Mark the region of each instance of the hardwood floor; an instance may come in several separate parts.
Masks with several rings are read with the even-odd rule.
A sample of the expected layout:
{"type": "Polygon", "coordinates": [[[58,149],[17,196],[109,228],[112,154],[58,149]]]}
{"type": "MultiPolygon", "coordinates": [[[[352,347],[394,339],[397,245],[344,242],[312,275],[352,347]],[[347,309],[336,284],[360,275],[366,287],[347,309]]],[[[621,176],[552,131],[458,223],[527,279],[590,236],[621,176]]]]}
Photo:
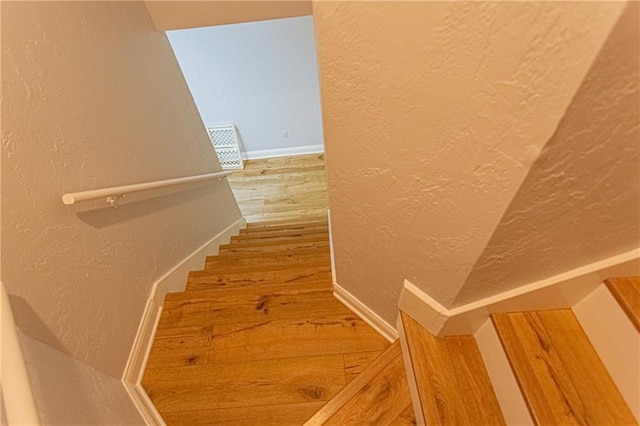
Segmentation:
{"type": "Polygon", "coordinates": [[[227,179],[237,200],[241,210],[248,222],[255,222],[285,220],[296,220],[308,217],[314,218],[321,217],[326,217],[328,206],[327,188],[325,175],[324,154],[300,155],[299,156],[252,160],[246,161],[244,170],[232,173],[227,179]]]}
{"type": "MultiPolygon", "coordinates": [[[[391,345],[386,340],[333,297],[332,290],[326,219],[285,227],[281,224],[253,224],[221,249],[218,256],[208,258],[204,270],[190,273],[186,292],[167,294],[159,325],[142,384],[168,425],[302,425],[350,382],[358,380],[359,374],[391,345]]],[[[400,414],[407,406],[403,399],[401,407],[394,407],[393,417],[399,425],[411,420],[411,412],[400,414]]]]}

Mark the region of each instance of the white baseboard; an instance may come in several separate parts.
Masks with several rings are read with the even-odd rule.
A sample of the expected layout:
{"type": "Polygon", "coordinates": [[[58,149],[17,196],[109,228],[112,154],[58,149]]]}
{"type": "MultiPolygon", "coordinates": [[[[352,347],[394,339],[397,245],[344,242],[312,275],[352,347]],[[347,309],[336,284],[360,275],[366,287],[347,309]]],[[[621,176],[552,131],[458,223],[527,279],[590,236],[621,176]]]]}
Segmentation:
{"type": "Polygon", "coordinates": [[[244,160],[248,160],[280,157],[301,155],[323,153],[324,151],[324,147],[323,143],[318,145],[311,145],[296,147],[280,148],[264,150],[259,150],[242,152],[241,155],[244,160]]]}
{"type": "Polygon", "coordinates": [[[162,299],[158,299],[153,297],[149,299],[139,327],[129,359],[126,366],[122,381],[133,403],[144,420],[147,425],[156,425],[163,426],[166,424],[141,385],[142,379],[160,317],[162,310],[163,295],[162,299]]]}
{"type": "Polygon", "coordinates": [[[640,334],[608,289],[605,284],[601,284],[597,289],[578,303],[572,309],[598,355],[637,421],[640,421],[640,334]]]}
{"type": "Polygon", "coordinates": [[[401,315],[397,315],[397,329],[399,336],[402,352],[403,361],[411,397],[414,414],[417,426],[425,426],[426,422],[421,402],[416,378],[407,339],[401,315]]]}
{"type": "Polygon", "coordinates": [[[393,342],[398,339],[398,331],[380,317],[337,283],[333,239],[330,210],[327,211],[328,220],[330,255],[332,279],[334,289],[333,293],[336,298],[389,341],[393,342]]]}
{"type": "Polygon", "coordinates": [[[181,292],[185,290],[188,275],[190,271],[202,269],[207,256],[216,255],[220,246],[229,242],[231,236],[239,233],[239,230],[246,227],[246,219],[242,217],[222,231],[189,255],[163,276],[157,280],[152,289],[152,296],[163,300],[166,293],[177,292],[181,292]]]}
{"type": "Polygon", "coordinates": [[[637,275],[640,268],[640,250],[633,250],[629,252],[586,265],[564,273],[458,307],[450,309],[444,307],[412,283],[406,280],[400,297],[399,308],[407,313],[433,334],[442,336],[451,335],[474,334],[480,328],[493,312],[522,311],[561,308],[572,307],[597,288],[606,278],[614,276],[637,275]]]}
{"type": "Polygon", "coordinates": [[[125,369],[122,380],[133,402],[148,425],[164,425],[162,418],[142,387],[141,382],[160,317],[165,296],[168,292],[180,292],[185,290],[189,271],[202,269],[207,256],[218,254],[219,246],[229,242],[231,236],[239,234],[240,229],[246,228],[246,219],[242,217],[212,238],[184,259],[154,283],[152,290],[139,325],[125,369]]]}
{"type": "Polygon", "coordinates": [[[334,248],[333,239],[333,235],[331,223],[330,209],[327,209],[328,228],[329,234],[330,257],[330,261],[332,277],[332,282],[333,284],[337,283],[336,272],[336,266],[334,248]]]}
{"type": "Polygon", "coordinates": [[[349,292],[336,283],[333,283],[334,290],[333,293],[335,297],[364,321],[377,331],[390,342],[393,342],[398,339],[398,331],[365,305],[349,292]]]}

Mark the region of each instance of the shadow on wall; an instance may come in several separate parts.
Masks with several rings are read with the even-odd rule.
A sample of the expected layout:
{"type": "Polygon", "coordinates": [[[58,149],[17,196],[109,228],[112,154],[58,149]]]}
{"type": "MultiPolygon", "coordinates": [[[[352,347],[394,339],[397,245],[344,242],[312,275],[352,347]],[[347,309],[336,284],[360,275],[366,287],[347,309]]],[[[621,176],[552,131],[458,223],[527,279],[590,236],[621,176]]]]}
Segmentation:
{"type": "Polygon", "coordinates": [[[66,355],[70,355],[68,353],[60,343],[52,332],[41,319],[24,298],[13,295],[9,295],[10,302],[14,313],[17,328],[23,333],[58,350],[66,355]]]}
{"type": "Polygon", "coordinates": [[[210,196],[216,197],[226,191],[225,182],[198,182],[191,184],[165,188],[139,193],[131,194],[119,199],[116,208],[110,206],[104,207],[106,201],[100,200],[69,207],[81,221],[94,228],[99,229],[138,219],[180,206],[210,196]]]}
{"type": "Polygon", "coordinates": [[[631,1],[626,6],[572,100],[556,130],[531,168],[454,302],[454,307],[559,274],[581,266],[636,249],[640,243],[640,194],[637,186],[640,179],[640,127],[639,41],[640,27],[638,20],[639,4],[631,1]]]}
{"type": "Polygon", "coordinates": [[[34,396],[42,424],[61,425],[127,425],[144,424],[130,400],[120,380],[100,372],[88,365],[74,359],[23,333],[19,333],[21,343],[32,384],[34,396]]]}

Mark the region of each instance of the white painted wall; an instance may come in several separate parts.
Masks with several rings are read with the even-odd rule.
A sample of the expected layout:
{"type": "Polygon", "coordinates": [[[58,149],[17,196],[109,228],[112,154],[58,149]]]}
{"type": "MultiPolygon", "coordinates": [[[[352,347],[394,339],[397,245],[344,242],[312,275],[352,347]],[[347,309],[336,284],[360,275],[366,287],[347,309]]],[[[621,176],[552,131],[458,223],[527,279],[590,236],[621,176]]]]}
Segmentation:
{"type": "MultiPolygon", "coordinates": [[[[445,307],[451,306],[532,166],[559,125],[566,110],[624,7],[624,3],[510,2],[313,2],[321,83],[328,184],[338,284],[391,324],[397,313],[397,302],[404,279],[408,279],[445,307]]],[[[601,210],[584,213],[599,217],[601,210]]],[[[580,153],[559,152],[574,157],[580,153]]]]}
{"type": "Polygon", "coordinates": [[[168,36],[204,123],[210,125],[233,123],[238,127],[244,150],[250,158],[265,157],[280,154],[311,152],[321,152],[323,142],[313,17],[301,17],[174,31],[168,31],[168,36]]]}
{"type": "MultiPolygon", "coordinates": [[[[153,283],[214,236],[242,217],[230,188],[224,180],[132,196],[123,201],[118,209],[109,209],[103,201],[67,207],[60,202],[62,193],[215,172],[221,169],[165,35],[155,30],[143,2],[13,2],[2,5],[2,278],[10,296],[18,327],[29,337],[42,342],[63,356],[64,372],[51,371],[64,377],[52,383],[39,382],[47,388],[33,390],[62,403],[58,408],[73,415],[83,403],[56,394],[67,392],[74,375],[88,378],[81,394],[88,400],[110,400],[109,410],[123,412],[131,408],[120,381],[153,283]]],[[[99,416],[89,423],[78,411],[78,418],[65,424],[101,423],[99,416]]],[[[51,357],[38,355],[33,362],[46,364],[51,357]]],[[[38,365],[39,372],[50,368],[46,365],[38,365]]]]}
{"type": "Polygon", "coordinates": [[[28,370],[34,391],[34,397],[41,423],[45,425],[140,425],[145,423],[130,401],[129,397],[120,380],[104,373],[20,332],[20,337],[28,370]]]}

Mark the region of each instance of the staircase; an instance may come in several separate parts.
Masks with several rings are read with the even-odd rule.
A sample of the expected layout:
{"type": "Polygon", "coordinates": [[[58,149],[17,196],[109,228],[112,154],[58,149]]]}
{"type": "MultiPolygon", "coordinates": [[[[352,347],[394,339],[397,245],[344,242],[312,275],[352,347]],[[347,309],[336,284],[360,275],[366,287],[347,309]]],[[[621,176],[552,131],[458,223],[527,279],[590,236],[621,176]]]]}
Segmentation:
{"type": "MultiPolygon", "coordinates": [[[[297,221],[253,223],[220,249],[219,255],[207,258],[204,270],[190,272],[185,292],[167,294],[143,379],[143,386],[168,425],[301,425],[328,404],[337,409],[346,404],[368,406],[365,418],[380,418],[402,424],[412,424],[413,414],[398,344],[392,345],[333,297],[327,219],[311,219],[297,221]],[[393,366],[390,376],[372,374],[368,364],[388,362],[393,366]],[[370,386],[375,395],[374,400],[362,392],[360,400],[344,397],[346,391],[350,394],[364,385],[370,386]]],[[[332,417],[339,424],[345,424],[337,417],[332,417]]]]}
{"type": "MultiPolygon", "coordinates": [[[[433,336],[412,317],[400,311],[401,339],[391,344],[333,297],[327,220],[312,218],[293,221],[252,223],[220,250],[218,255],[207,258],[204,270],[190,272],[186,292],[167,294],[142,384],[167,423],[171,425],[412,425],[419,424],[501,425],[508,424],[484,361],[488,355],[481,351],[474,336],[433,336]]],[[[501,347],[508,360],[505,369],[518,382],[531,424],[631,425],[638,424],[571,310],[495,313],[490,317],[501,347]]],[[[611,279],[606,283],[629,317],[640,325],[640,279],[611,279]]]]}

